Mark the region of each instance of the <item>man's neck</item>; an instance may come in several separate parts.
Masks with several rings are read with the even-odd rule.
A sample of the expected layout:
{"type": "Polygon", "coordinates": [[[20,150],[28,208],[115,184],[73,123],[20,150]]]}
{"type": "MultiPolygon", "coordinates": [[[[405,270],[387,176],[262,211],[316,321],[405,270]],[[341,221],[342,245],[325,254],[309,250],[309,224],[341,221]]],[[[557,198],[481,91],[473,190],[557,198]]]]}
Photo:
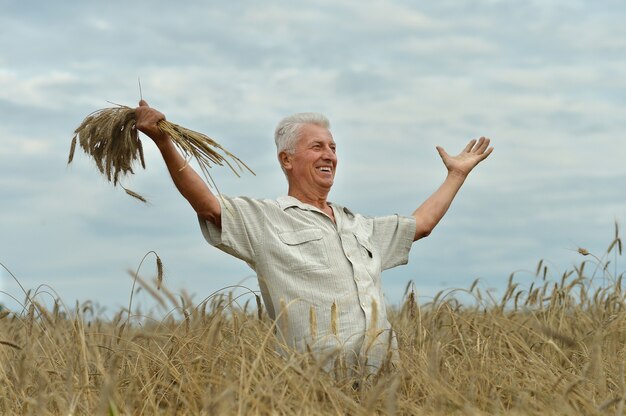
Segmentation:
{"type": "Polygon", "coordinates": [[[309,195],[303,193],[293,192],[290,189],[288,195],[297,199],[301,202],[311,205],[317,208],[330,218],[334,224],[336,222],[334,214],[332,208],[328,203],[326,198],[327,194],[313,198],[309,195]]]}
{"type": "Polygon", "coordinates": [[[329,207],[327,202],[327,198],[328,192],[324,193],[317,193],[311,192],[307,193],[302,191],[292,190],[290,187],[288,195],[297,199],[301,202],[314,206],[323,211],[324,211],[329,207]]]}
{"type": "Polygon", "coordinates": [[[301,202],[315,207],[324,213],[334,222],[335,222],[334,214],[332,209],[328,203],[327,198],[330,188],[317,188],[313,187],[308,189],[303,189],[302,187],[294,186],[291,182],[289,185],[288,195],[295,198],[301,202]]]}

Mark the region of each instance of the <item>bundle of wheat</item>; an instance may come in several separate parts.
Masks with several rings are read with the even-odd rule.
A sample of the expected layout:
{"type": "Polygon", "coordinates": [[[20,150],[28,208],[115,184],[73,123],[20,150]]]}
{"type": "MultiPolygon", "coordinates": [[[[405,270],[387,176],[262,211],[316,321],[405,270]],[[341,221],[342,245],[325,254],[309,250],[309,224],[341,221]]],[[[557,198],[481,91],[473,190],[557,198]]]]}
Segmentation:
{"type": "MultiPolygon", "coordinates": [[[[68,160],[68,164],[72,162],[77,142],[87,155],[93,158],[99,170],[115,187],[119,182],[120,176],[134,173],[133,166],[138,159],[145,170],[145,163],[142,144],[135,126],[135,108],[120,106],[98,110],[88,115],[74,132],[68,160]]],[[[226,150],[218,143],[204,134],[190,130],[165,120],[158,122],[158,126],[164,133],[168,134],[187,160],[192,158],[196,160],[206,179],[217,189],[208,170],[212,164],[223,166],[224,162],[238,177],[240,172],[245,169],[254,174],[252,170],[236,156],[226,150]],[[229,157],[233,163],[228,162],[229,157]]],[[[142,196],[122,186],[127,194],[146,202],[142,196]]]]}

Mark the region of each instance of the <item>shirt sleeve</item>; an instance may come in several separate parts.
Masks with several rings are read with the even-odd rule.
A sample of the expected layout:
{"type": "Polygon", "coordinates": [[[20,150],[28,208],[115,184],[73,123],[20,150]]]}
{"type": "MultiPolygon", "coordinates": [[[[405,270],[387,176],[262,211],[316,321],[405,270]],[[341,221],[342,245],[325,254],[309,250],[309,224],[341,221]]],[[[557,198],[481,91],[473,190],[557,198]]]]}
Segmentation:
{"type": "Polygon", "coordinates": [[[408,257],[414,238],[416,227],[416,221],[414,217],[408,217],[396,215],[379,217],[373,219],[373,225],[372,242],[381,254],[381,269],[384,270],[408,263],[408,257]]]}
{"type": "Polygon", "coordinates": [[[249,198],[242,197],[232,198],[222,196],[219,200],[221,207],[221,230],[211,222],[198,217],[202,233],[208,243],[225,252],[246,262],[254,269],[256,262],[256,256],[265,218],[263,207],[263,202],[249,198]]]}

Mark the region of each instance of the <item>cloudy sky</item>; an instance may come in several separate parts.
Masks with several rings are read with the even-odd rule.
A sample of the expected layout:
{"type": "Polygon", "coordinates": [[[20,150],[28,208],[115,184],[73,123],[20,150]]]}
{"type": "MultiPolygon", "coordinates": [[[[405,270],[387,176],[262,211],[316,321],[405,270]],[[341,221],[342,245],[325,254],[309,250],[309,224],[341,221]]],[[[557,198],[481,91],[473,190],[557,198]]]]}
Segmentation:
{"type": "MultiPolygon", "coordinates": [[[[194,213],[176,191],[154,146],[147,138],[147,167],[122,183],[151,200],[146,206],[105,181],[85,154],[78,151],[73,164],[65,166],[72,132],[89,112],[117,103],[134,106],[139,99],[138,76],[144,98],[167,115],[169,120],[210,135],[241,158],[257,173],[238,178],[220,167],[211,170],[223,194],[273,198],[286,193],[286,184],[275,158],[272,134],[278,119],[296,111],[320,111],[330,117],[341,163],[330,199],[366,215],[409,214],[442,182],[446,172],[434,148],[437,144],[456,154],[471,137],[490,136],[495,147],[493,155],[472,173],[447,216],[431,236],[413,245],[409,265],[385,272],[384,289],[390,303],[398,303],[409,280],[424,300],[445,288],[468,288],[477,277],[485,289],[502,290],[510,273],[518,271],[516,280],[527,287],[540,258],[548,263],[555,278],[583,259],[575,251],[581,246],[602,257],[614,234],[614,222],[626,222],[626,7],[622,1],[374,1],[328,1],[132,2],[0,1],[0,261],[27,290],[40,288],[42,300],[54,291],[68,304],[91,300],[113,311],[127,303],[132,282],[126,270],[137,268],[145,254],[155,250],[165,263],[165,283],[174,291],[186,290],[197,301],[233,283],[257,287],[247,266],[209,246],[202,238],[194,213]]],[[[0,302],[13,306],[24,296],[7,271],[0,270],[0,302]]],[[[154,278],[154,257],[149,257],[139,271],[145,278],[154,278]]]]}

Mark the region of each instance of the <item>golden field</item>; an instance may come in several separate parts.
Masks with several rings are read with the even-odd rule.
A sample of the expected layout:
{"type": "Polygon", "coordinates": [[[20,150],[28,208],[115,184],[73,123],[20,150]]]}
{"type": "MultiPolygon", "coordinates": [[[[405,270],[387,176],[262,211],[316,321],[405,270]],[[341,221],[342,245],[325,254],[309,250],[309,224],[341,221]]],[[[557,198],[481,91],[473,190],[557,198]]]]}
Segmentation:
{"type": "Polygon", "coordinates": [[[22,310],[0,312],[0,414],[64,415],[275,414],[348,414],[352,415],[491,414],[624,414],[625,387],[624,364],[626,345],[626,306],[622,278],[615,267],[621,255],[621,241],[617,234],[605,254],[597,256],[580,248],[581,264],[557,276],[540,261],[532,284],[518,285],[512,275],[505,294],[495,298],[476,282],[466,289],[445,291],[424,303],[409,289],[402,304],[390,309],[390,319],[398,335],[400,363],[396,369],[386,366],[376,375],[349,378],[339,365],[333,374],[325,373],[308,354],[292,354],[288,360],[276,355],[273,324],[251,295],[245,303],[232,294],[214,295],[195,305],[185,295],[177,295],[138,278],[135,283],[159,305],[160,313],[143,313],[131,304],[111,318],[99,316],[91,302],[66,307],[60,299],[44,307],[42,292],[28,292],[22,310]]]}

